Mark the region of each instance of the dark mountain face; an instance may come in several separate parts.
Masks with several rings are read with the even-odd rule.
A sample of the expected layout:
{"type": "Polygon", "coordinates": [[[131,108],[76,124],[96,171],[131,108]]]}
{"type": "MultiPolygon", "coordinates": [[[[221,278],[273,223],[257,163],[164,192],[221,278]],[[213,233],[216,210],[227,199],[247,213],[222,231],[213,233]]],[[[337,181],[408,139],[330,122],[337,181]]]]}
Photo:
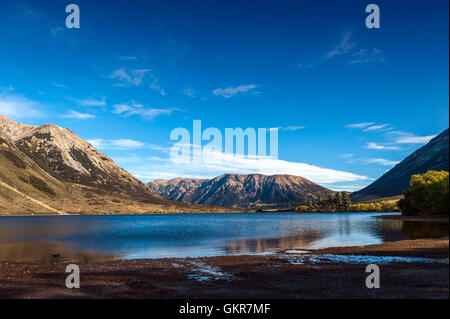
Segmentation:
{"type": "Polygon", "coordinates": [[[292,207],[306,202],[307,199],[313,199],[317,198],[318,194],[332,193],[334,192],[301,177],[286,175],[280,175],[268,176],[257,174],[243,175],[227,174],[208,180],[202,180],[178,178],[171,180],[157,180],[148,184],[150,188],[166,199],[181,201],[191,203],[212,205],[226,207],[237,207],[241,208],[260,207],[292,207]]]}
{"type": "Polygon", "coordinates": [[[409,187],[409,183],[411,175],[424,173],[430,170],[434,170],[438,171],[442,170],[449,171],[449,133],[448,129],[443,132],[434,138],[428,143],[410,155],[394,167],[373,183],[361,190],[352,194],[350,198],[354,201],[360,201],[392,196],[401,195],[405,189],[409,187]]]}

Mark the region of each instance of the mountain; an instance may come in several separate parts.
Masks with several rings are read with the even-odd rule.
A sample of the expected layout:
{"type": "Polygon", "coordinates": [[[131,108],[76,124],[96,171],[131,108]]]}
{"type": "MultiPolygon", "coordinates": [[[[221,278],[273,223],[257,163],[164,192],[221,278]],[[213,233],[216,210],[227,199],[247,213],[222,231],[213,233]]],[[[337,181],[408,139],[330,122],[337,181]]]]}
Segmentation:
{"type": "Polygon", "coordinates": [[[164,212],[183,212],[216,211],[217,208],[188,205],[163,199],[146,185],[118,166],[107,156],[97,150],[90,144],[68,129],[49,124],[34,126],[18,123],[0,115],[0,214],[63,213],[141,213],[164,212]]]}
{"type": "Polygon", "coordinates": [[[148,187],[164,198],[170,200],[189,203],[195,203],[194,196],[196,192],[204,182],[210,181],[207,179],[202,179],[180,178],[174,178],[176,179],[167,180],[159,179],[152,182],[148,183],[148,187]]]}
{"type": "Polygon", "coordinates": [[[447,129],[431,140],[425,145],[407,157],[377,180],[365,188],[352,194],[351,197],[352,201],[360,201],[392,196],[401,195],[405,189],[409,187],[409,183],[411,175],[424,173],[430,170],[434,170],[438,171],[442,170],[449,171],[449,130],[447,129]]]}
{"type": "Polygon", "coordinates": [[[315,200],[319,193],[322,194],[328,193],[333,195],[334,192],[301,177],[286,175],[277,175],[269,176],[258,174],[242,175],[230,174],[226,174],[209,180],[176,178],[171,180],[158,180],[148,183],[149,187],[163,197],[167,199],[181,201],[189,203],[212,205],[226,207],[252,208],[257,207],[276,208],[287,207],[292,207],[304,203],[309,199],[315,200]]]}

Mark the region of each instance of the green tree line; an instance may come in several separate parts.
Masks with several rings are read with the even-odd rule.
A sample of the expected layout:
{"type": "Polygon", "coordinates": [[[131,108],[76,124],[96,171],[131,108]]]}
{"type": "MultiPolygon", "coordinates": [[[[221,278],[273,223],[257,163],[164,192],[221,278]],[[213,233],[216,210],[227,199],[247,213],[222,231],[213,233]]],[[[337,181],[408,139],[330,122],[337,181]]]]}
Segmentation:
{"type": "Polygon", "coordinates": [[[300,212],[393,212],[399,210],[396,200],[389,200],[376,202],[366,203],[360,203],[352,204],[348,192],[338,192],[333,196],[327,194],[325,198],[320,195],[316,203],[313,203],[312,200],[309,200],[307,205],[300,206],[296,207],[295,211],[300,212]]]}

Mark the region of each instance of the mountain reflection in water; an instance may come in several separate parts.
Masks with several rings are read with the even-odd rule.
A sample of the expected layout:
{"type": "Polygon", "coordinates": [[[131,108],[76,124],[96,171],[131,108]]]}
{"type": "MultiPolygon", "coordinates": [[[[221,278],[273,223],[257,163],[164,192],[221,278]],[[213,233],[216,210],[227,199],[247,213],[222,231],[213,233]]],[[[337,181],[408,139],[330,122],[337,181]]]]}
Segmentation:
{"type": "Polygon", "coordinates": [[[105,261],[119,258],[132,259],[174,257],[178,258],[189,257],[244,254],[262,254],[291,249],[311,249],[342,246],[369,245],[398,240],[448,236],[448,223],[426,222],[415,222],[373,218],[379,214],[345,213],[306,214],[292,213],[267,213],[247,214],[196,214],[160,215],[84,216],[0,217],[0,261],[25,261],[58,260],[70,261],[83,260],[94,260],[105,261]]]}

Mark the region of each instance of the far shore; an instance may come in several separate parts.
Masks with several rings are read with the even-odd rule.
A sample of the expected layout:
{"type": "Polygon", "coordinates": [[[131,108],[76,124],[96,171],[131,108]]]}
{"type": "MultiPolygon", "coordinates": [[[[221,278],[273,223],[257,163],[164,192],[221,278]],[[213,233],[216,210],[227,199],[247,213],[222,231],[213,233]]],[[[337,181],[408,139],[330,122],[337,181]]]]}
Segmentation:
{"type": "Polygon", "coordinates": [[[395,214],[400,215],[400,212],[355,212],[357,211],[347,212],[296,212],[293,210],[260,210],[250,209],[246,210],[242,209],[243,210],[229,211],[215,211],[207,212],[209,211],[187,212],[175,212],[171,211],[165,212],[148,212],[142,213],[138,212],[130,213],[104,213],[96,212],[88,213],[84,212],[80,213],[73,213],[69,212],[62,214],[55,213],[51,212],[47,213],[19,214],[14,214],[0,213],[0,217],[21,217],[44,216],[111,216],[116,216],[139,215],[160,215],[193,214],[237,214],[252,213],[256,214],[271,213],[284,213],[309,214],[331,214],[329,213],[346,214],[356,213],[361,214],[372,214],[376,213],[395,214]]]}
{"type": "Polygon", "coordinates": [[[434,216],[413,216],[395,215],[391,214],[393,215],[383,215],[373,216],[376,218],[390,220],[395,220],[414,221],[435,222],[449,222],[449,216],[444,215],[434,216]]]}
{"type": "Polygon", "coordinates": [[[65,284],[65,268],[69,262],[56,261],[22,263],[0,262],[0,298],[151,298],[155,299],[174,298],[236,298],[275,298],[279,299],[326,298],[438,298],[447,299],[449,295],[448,239],[426,239],[400,241],[362,247],[340,247],[301,251],[285,251],[270,255],[256,255],[224,256],[197,258],[174,258],[100,261],[94,262],[84,261],[77,263],[80,267],[81,281],[81,289],[66,289],[65,284]],[[380,259],[381,288],[377,289],[366,289],[365,282],[367,264],[381,256],[396,256],[391,262],[382,263],[389,258],[380,259]],[[315,261],[315,256],[352,256],[361,262],[325,262],[315,261]],[[303,256],[313,256],[309,261],[301,262],[303,256]]]}

